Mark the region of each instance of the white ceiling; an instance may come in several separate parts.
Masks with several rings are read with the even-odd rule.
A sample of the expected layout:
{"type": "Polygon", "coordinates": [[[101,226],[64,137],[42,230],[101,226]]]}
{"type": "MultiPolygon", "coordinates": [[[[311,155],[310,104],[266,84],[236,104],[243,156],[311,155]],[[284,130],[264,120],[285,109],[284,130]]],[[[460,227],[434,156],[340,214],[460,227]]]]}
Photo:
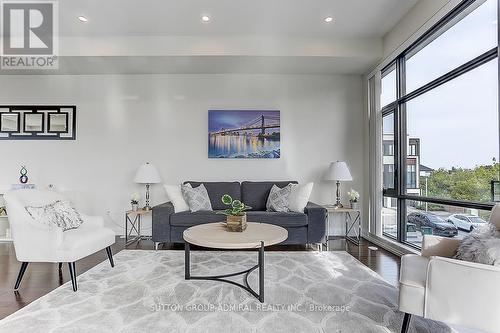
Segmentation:
{"type": "Polygon", "coordinates": [[[139,0],[65,0],[60,2],[60,31],[63,36],[144,35],[197,36],[258,35],[368,38],[383,37],[418,0],[139,0]],[[201,23],[200,16],[207,13],[212,19],[210,23],[201,23]],[[75,18],[80,15],[84,15],[89,19],[88,23],[82,24],[75,18]],[[328,16],[333,16],[335,23],[327,24],[322,20],[328,16]]]}
{"type": "Polygon", "coordinates": [[[60,59],[59,70],[38,72],[28,71],[0,71],[3,74],[74,74],[224,73],[331,74],[364,74],[382,58],[382,38],[419,0],[146,0],[60,0],[59,5],[59,51],[60,59]],[[202,23],[200,17],[205,14],[211,17],[210,23],[202,23]],[[82,14],[89,19],[87,23],[82,23],[76,18],[82,14]],[[326,16],[332,16],[335,22],[327,24],[323,21],[326,16]]]}

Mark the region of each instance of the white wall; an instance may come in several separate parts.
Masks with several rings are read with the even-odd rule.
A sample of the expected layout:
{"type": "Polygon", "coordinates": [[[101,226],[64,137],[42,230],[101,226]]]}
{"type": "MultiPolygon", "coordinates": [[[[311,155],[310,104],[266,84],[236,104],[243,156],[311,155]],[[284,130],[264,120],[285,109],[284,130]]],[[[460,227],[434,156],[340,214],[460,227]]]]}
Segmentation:
{"type": "MultiPolygon", "coordinates": [[[[73,104],[77,106],[77,141],[0,141],[0,187],[18,182],[20,165],[27,165],[31,182],[42,188],[50,184],[68,192],[79,208],[87,213],[106,216],[106,223],[119,233],[123,233],[123,212],[129,208],[130,193],[143,189],[132,181],[136,168],[147,160],[158,167],[165,183],[179,183],[185,180],[276,180],[295,179],[301,182],[312,181],[316,183],[312,199],[319,203],[330,203],[334,185],[320,181],[330,161],[339,159],[348,161],[355,181],[345,186],[346,190],[353,187],[363,192],[363,98],[361,76],[254,75],[26,75],[1,75],[0,80],[0,104],[73,104]],[[207,158],[207,130],[208,110],[213,108],[242,109],[281,109],[282,133],[282,158],[274,160],[220,160],[207,158]]],[[[155,204],[167,200],[160,185],[153,187],[152,200],[155,204]]]]}

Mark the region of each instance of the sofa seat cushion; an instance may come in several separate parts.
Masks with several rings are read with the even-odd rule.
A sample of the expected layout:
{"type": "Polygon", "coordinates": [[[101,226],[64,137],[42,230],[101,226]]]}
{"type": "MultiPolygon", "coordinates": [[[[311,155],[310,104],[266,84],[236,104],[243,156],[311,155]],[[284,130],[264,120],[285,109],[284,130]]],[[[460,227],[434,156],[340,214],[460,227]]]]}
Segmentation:
{"type": "Polygon", "coordinates": [[[63,238],[62,242],[55,252],[54,259],[57,258],[59,262],[73,262],[105,248],[115,243],[115,234],[110,228],[100,227],[96,228],[85,223],[83,223],[81,227],[77,229],[72,229],[63,233],[63,238]]]}
{"type": "Polygon", "coordinates": [[[202,211],[192,212],[186,211],[188,212],[181,212],[170,215],[170,225],[175,226],[193,226],[201,224],[217,222],[225,221],[226,219],[225,215],[218,214],[214,211],[202,211]]]}
{"type": "Polygon", "coordinates": [[[289,212],[278,212],[256,211],[248,211],[247,214],[247,222],[254,222],[267,223],[280,226],[287,227],[296,227],[307,226],[308,222],[307,215],[303,213],[289,212]]]}
{"type": "Polygon", "coordinates": [[[238,182],[203,182],[191,181],[187,181],[183,184],[190,184],[194,189],[202,184],[204,185],[208,193],[210,199],[211,205],[213,210],[223,210],[229,208],[222,203],[221,199],[224,194],[228,194],[235,200],[241,200],[240,183],[238,182]]]}
{"type": "Polygon", "coordinates": [[[289,181],[267,182],[255,182],[245,181],[241,183],[241,200],[247,205],[251,207],[253,211],[266,211],[266,204],[272,187],[275,185],[280,188],[284,187],[291,183],[297,184],[297,181],[289,181]]]}

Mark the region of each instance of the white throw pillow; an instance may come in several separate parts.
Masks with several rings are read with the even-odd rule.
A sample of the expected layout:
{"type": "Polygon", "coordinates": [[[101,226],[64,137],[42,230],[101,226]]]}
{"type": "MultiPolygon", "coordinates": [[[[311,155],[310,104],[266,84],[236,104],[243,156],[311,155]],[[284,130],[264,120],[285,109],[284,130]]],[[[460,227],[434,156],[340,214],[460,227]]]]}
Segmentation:
{"type": "Polygon", "coordinates": [[[292,184],[292,189],[289,198],[289,206],[288,204],[289,211],[303,213],[306,206],[309,200],[314,184],[311,182],[303,185],[299,184],[292,184]]]}
{"type": "Polygon", "coordinates": [[[181,185],[164,185],[164,188],[168,197],[168,200],[173,204],[175,213],[186,211],[189,211],[189,206],[184,198],[182,193],[182,189],[181,185]]]}

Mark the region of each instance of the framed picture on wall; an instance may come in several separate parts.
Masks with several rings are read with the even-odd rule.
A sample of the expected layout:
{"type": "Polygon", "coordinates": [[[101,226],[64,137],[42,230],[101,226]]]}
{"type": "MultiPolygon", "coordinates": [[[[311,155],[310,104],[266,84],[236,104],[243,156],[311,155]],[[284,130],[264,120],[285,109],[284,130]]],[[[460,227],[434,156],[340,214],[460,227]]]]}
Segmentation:
{"type": "Polygon", "coordinates": [[[0,140],[76,140],[76,106],[56,105],[0,105],[0,140]]]}
{"type": "Polygon", "coordinates": [[[271,159],[280,158],[280,110],[209,110],[208,123],[208,158],[258,158],[271,159]]]}

